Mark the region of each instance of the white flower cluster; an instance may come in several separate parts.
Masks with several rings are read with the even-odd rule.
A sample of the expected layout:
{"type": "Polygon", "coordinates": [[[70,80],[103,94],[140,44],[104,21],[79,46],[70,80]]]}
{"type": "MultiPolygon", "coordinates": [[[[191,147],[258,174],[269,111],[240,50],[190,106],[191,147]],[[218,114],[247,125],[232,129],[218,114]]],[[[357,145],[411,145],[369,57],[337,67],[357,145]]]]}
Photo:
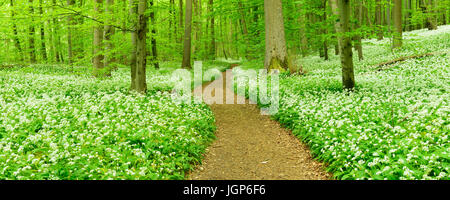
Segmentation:
{"type": "Polygon", "coordinates": [[[316,57],[304,58],[305,67],[309,72],[304,76],[287,77],[280,80],[280,110],[273,117],[292,130],[294,134],[310,145],[312,153],[320,160],[328,164],[328,169],[333,172],[336,178],[345,179],[450,179],[450,150],[449,131],[450,125],[448,117],[450,112],[449,102],[450,96],[450,57],[449,53],[408,60],[387,66],[380,71],[372,66],[377,63],[384,62],[400,56],[420,54],[422,50],[428,52],[450,52],[450,26],[444,26],[430,34],[422,30],[406,34],[405,48],[391,55],[387,40],[373,44],[372,40],[364,41],[365,60],[360,62],[355,58],[356,91],[351,93],[342,91],[339,56],[333,56],[328,62],[316,57]]]}
{"type": "Polygon", "coordinates": [[[0,70],[0,179],[182,179],[186,170],[191,169],[191,164],[198,162],[207,145],[214,137],[214,116],[205,104],[175,104],[167,93],[158,91],[171,89],[170,73],[164,74],[154,71],[149,71],[148,75],[149,95],[129,94],[129,70],[120,69],[110,78],[102,80],[92,78],[88,75],[75,76],[57,67],[53,67],[53,71],[39,66],[32,68],[23,68],[0,70]]]}

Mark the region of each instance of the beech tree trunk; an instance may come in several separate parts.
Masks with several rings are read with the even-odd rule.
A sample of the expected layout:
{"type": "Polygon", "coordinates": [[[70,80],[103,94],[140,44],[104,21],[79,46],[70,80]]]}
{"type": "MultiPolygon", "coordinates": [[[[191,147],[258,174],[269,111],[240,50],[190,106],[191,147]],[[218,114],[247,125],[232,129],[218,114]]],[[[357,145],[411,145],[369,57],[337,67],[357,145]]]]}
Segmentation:
{"type": "Polygon", "coordinates": [[[328,60],[329,59],[328,52],[327,38],[326,35],[328,35],[328,32],[326,24],[327,17],[326,8],[327,0],[322,0],[321,10],[323,10],[323,15],[321,16],[320,17],[323,25],[322,30],[323,38],[322,36],[323,48],[324,60],[328,60]]]}
{"type": "MultiPolygon", "coordinates": [[[[304,58],[307,54],[308,47],[308,43],[306,35],[306,24],[303,22],[307,21],[305,20],[305,16],[304,14],[300,14],[302,15],[298,17],[298,22],[300,25],[299,36],[301,53],[304,58]]],[[[298,12],[302,13],[302,5],[297,4],[298,10],[298,12]]]]}
{"type": "Polygon", "coordinates": [[[131,89],[135,91],[136,85],[136,67],[137,59],[136,55],[137,49],[137,35],[136,31],[137,25],[137,16],[136,18],[137,11],[136,0],[129,0],[129,5],[130,9],[129,10],[129,14],[131,17],[131,24],[133,24],[133,30],[131,33],[131,40],[132,46],[130,58],[131,76],[131,89]]]}
{"type": "MultiPolygon", "coordinates": [[[[68,64],[71,65],[72,65],[73,61],[73,57],[72,42],[72,28],[71,26],[73,22],[73,16],[71,15],[69,15],[67,19],[68,23],[67,34],[68,50],[67,48],[68,56],[68,64]]],[[[75,4],[75,0],[67,0],[67,5],[70,7],[75,4]]]]}
{"type": "MultiPolygon", "coordinates": [[[[334,35],[333,36],[333,41],[337,41],[335,42],[334,43],[334,47],[335,55],[339,55],[340,54],[339,39],[337,39],[337,36],[336,36],[338,32],[336,28],[336,23],[340,23],[339,22],[335,22],[334,25],[333,30],[332,30],[334,35]]],[[[332,3],[334,2],[328,1],[330,3],[328,3],[331,9],[332,13],[332,17],[338,17],[337,12],[336,12],[337,10],[337,6],[334,11],[332,7],[333,7],[332,3]]]]}
{"type": "Polygon", "coordinates": [[[242,32],[246,45],[244,53],[247,59],[251,58],[249,56],[248,48],[250,43],[249,42],[248,31],[247,24],[245,18],[244,8],[242,4],[242,2],[238,2],[238,7],[240,15],[240,23],[242,27],[242,32]]]}
{"type": "Polygon", "coordinates": [[[437,20],[435,14],[435,10],[434,1],[432,0],[425,0],[427,1],[426,5],[427,21],[427,26],[428,30],[437,30],[437,20]]]}
{"type": "Polygon", "coordinates": [[[370,16],[369,10],[368,6],[369,7],[367,2],[366,1],[365,5],[363,1],[364,7],[364,13],[366,24],[368,27],[372,27],[372,22],[370,16]]]}
{"type": "Polygon", "coordinates": [[[289,69],[289,65],[286,46],[284,26],[284,22],[282,10],[282,4],[281,0],[264,0],[265,26],[266,33],[265,34],[265,62],[264,67],[269,70],[274,70],[274,69],[282,71],[289,69]]]}
{"type": "Polygon", "coordinates": [[[351,38],[347,35],[350,31],[349,21],[350,19],[350,0],[339,0],[339,10],[343,12],[340,16],[340,20],[342,24],[341,30],[343,34],[342,38],[341,55],[342,74],[342,78],[344,89],[353,90],[354,86],[355,86],[354,69],[352,55],[352,49],[351,38]]]}
{"type": "Polygon", "coordinates": [[[220,21],[221,23],[219,25],[220,30],[219,31],[220,37],[222,41],[221,44],[222,52],[225,59],[228,60],[228,56],[226,50],[226,44],[225,46],[226,41],[225,41],[226,39],[224,35],[224,33],[223,29],[224,25],[222,24],[226,24],[223,22],[227,20],[225,18],[224,20],[221,16],[220,21]]]}
{"type": "Polygon", "coordinates": [[[137,51],[136,55],[137,59],[136,66],[136,73],[135,82],[133,90],[134,90],[140,93],[146,93],[147,89],[146,78],[146,57],[147,53],[146,42],[148,27],[148,16],[146,15],[147,7],[147,0],[138,0],[138,7],[137,38],[137,51]]]}
{"type": "Polygon", "coordinates": [[[242,4],[242,2],[238,2],[238,7],[240,15],[240,22],[242,26],[243,35],[246,37],[248,36],[248,32],[247,25],[245,18],[244,8],[242,4]]]}
{"type": "Polygon", "coordinates": [[[182,64],[182,68],[189,69],[193,68],[191,66],[191,40],[192,20],[192,0],[186,0],[186,9],[185,24],[184,43],[183,59],[182,64]]]}
{"type": "Polygon", "coordinates": [[[172,34],[173,32],[176,36],[176,26],[174,25],[176,20],[175,10],[175,0],[170,0],[169,13],[169,41],[173,40],[172,39],[172,34]]]}
{"type": "MultiPolygon", "coordinates": [[[[359,1],[356,2],[355,13],[355,17],[357,20],[354,24],[354,29],[357,30],[360,28],[362,20],[362,3],[359,1]]],[[[355,48],[358,52],[358,57],[360,61],[363,60],[362,41],[361,34],[359,33],[357,34],[356,34],[354,38],[355,44],[355,48]]]]}
{"type": "MultiPolygon", "coordinates": [[[[62,61],[63,59],[58,47],[60,47],[61,41],[60,42],[59,28],[59,24],[57,18],[53,18],[52,23],[53,21],[53,29],[52,33],[54,34],[53,42],[51,46],[53,47],[54,57],[55,55],[55,61],[58,63],[62,61]]],[[[56,12],[55,11],[56,4],[56,0],[52,0],[52,4],[53,8],[52,9],[52,13],[56,12]]]]}
{"type": "Polygon", "coordinates": [[[350,16],[350,0],[329,0],[332,7],[333,13],[338,14],[339,18],[339,22],[336,23],[336,30],[338,30],[340,43],[340,55],[342,70],[342,76],[343,88],[352,91],[355,85],[354,70],[353,64],[352,53],[351,36],[349,36],[350,28],[349,24],[350,16]]]}
{"type": "Polygon", "coordinates": [[[406,18],[405,25],[405,29],[406,31],[410,31],[412,30],[411,27],[411,19],[410,21],[411,13],[411,2],[412,4],[411,0],[406,0],[406,13],[405,20],[406,18]]]}
{"type": "Polygon", "coordinates": [[[114,47],[113,43],[111,40],[112,36],[115,34],[115,30],[113,26],[112,27],[112,23],[114,23],[114,0],[106,0],[106,8],[105,10],[107,14],[106,18],[106,22],[104,28],[105,52],[106,52],[105,59],[105,66],[106,70],[107,70],[105,75],[107,76],[111,76],[111,72],[113,68],[112,64],[115,62],[114,58],[114,54],[112,51],[114,47]]]}
{"type": "Polygon", "coordinates": [[[213,0],[209,0],[209,4],[208,9],[209,7],[209,13],[211,14],[210,21],[211,37],[210,56],[211,56],[210,58],[214,60],[216,55],[216,50],[215,33],[215,18],[213,14],[212,15],[213,11],[214,13],[213,0]]]}
{"type": "MultiPolygon", "coordinates": [[[[426,11],[425,4],[424,6],[423,0],[416,0],[416,8],[419,9],[419,7],[421,12],[422,10],[422,13],[426,13],[426,11]]],[[[417,25],[416,29],[422,29],[423,27],[423,23],[417,23],[417,25]]]]}
{"type": "MultiPolygon", "coordinates": [[[[96,23],[94,29],[93,47],[94,49],[93,53],[94,53],[93,61],[94,71],[94,76],[98,77],[103,76],[105,75],[104,70],[103,72],[104,64],[104,55],[102,54],[103,48],[103,27],[100,23],[96,23]]],[[[94,10],[96,17],[97,18],[101,17],[103,0],[97,0],[94,4],[94,10]]]]}
{"type": "MultiPolygon", "coordinates": [[[[41,23],[40,30],[41,48],[42,59],[45,61],[47,61],[47,55],[45,39],[45,22],[42,21],[41,23]]],[[[43,15],[43,13],[42,0],[39,0],[39,12],[42,17],[43,15]]]]}
{"type": "Polygon", "coordinates": [[[199,56],[200,52],[197,52],[200,50],[201,44],[202,32],[201,17],[202,13],[201,12],[202,9],[201,4],[202,6],[201,0],[191,0],[193,4],[193,17],[192,22],[194,30],[193,31],[193,39],[191,42],[192,47],[191,48],[193,53],[190,54],[195,58],[193,59],[198,59],[200,55],[199,56]]]}
{"type": "Polygon", "coordinates": [[[388,5],[386,7],[386,22],[388,30],[388,32],[391,32],[391,23],[392,25],[391,20],[391,0],[387,0],[388,5]]]}
{"type": "Polygon", "coordinates": [[[376,16],[375,14],[377,29],[377,38],[378,40],[382,40],[383,38],[382,18],[382,9],[381,0],[376,0],[376,16]]]}
{"type": "MultiPolygon", "coordinates": [[[[35,19],[31,18],[31,23],[29,26],[29,48],[30,62],[32,63],[36,63],[35,43],[35,31],[34,20],[35,19]]],[[[32,15],[34,14],[33,1],[34,0],[29,0],[29,7],[30,15],[32,15]]]]}
{"type": "Polygon", "coordinates": [[[393,48],[398,48],[402,46],[402,0],[394,0],[394,13],[393,18],[394,16],[394,22],[395,30],[393,38],[393,48]]]}
{"type": "Polygon", "coordinates": [[[340,35],[342,34],[341,27],[339,11],[338,4],[338,0],[329,0],[329,4],[332,12],[335,18],[336,17],[337,17],[335,22],[334,25],[336,31],[338,36],[338,49],[339,49],[337,54],[336,55],[340,54],[341,47],[342,45],[341,46],[342,39],[341,41],[340,35]]]}
{"type": "MultiPolygon", "coordinates": [[[[183,30],[183,0],[179,0],[179,29],[181,33],[183,30]]],[[[183,38],[183,34],[180,34],[179,40],[180,44],[182,42],[184,37],[183,38]]]]}
{"type": "Polygon", "coordinates": [[[17,26],[15,22],[15,18],[14,1],[12,0],[10,0],[11,14],[12,24],[12,28],[14,36],[13,38],[15,47],[18,51],[19,59],[21,61],[23,61],[22,52],[22,50],[20,42],[18,35],[17,26]]]}
{"type": "MultiPolygon", "coordinates": [[[[154,10],[153,8],[151,14],[150,12],[150,17],[152,24],[152,33],[151,37],[152,53],[152,62],[155,68],[155,69],[159,69],[158,55],[157,50],[156,32],[156,30],[155,25],[156,27],[155,14],[154,10]]],[[[154,3],[154,1],[152,0],[150,0],[150,6],[153,7],[154,3]]]]}

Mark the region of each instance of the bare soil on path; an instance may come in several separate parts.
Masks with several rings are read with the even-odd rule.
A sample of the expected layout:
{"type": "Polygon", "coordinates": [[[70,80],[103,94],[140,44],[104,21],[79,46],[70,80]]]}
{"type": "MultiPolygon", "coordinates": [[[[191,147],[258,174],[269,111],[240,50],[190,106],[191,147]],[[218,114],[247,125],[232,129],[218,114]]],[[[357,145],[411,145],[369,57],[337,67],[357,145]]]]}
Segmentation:
{"type": "MultiPolygon", "coordinates": [[[[222,86],[215,87],[213,93],[222,92],[225,100],[228,89],[228,94],[232,94],[235,100],[235,104],[222,104],[212,104],[210,106],[215,115],[217,128],[216,133],[216,139],[207,149],[201,165],[197,166],[195,170],[188,175],[188,179],[195,180],[321,180],[328,179],[332,176],[325,171],[322,164],[312,159],[308,147],[291,134],[291,132],[281,127],[279,123],[270,119],[268,115],[261,115],[260,109],[254,104],[250,104],[247,99],[245,104],[236,104],[236,94],[230,90],[230,84],[222,84],[222,86]]],[[[203,91],[207,85],[212,83],[203,84],[203,91]]],[[[225,77],[225,71],[221,77],[225,77]]]]}

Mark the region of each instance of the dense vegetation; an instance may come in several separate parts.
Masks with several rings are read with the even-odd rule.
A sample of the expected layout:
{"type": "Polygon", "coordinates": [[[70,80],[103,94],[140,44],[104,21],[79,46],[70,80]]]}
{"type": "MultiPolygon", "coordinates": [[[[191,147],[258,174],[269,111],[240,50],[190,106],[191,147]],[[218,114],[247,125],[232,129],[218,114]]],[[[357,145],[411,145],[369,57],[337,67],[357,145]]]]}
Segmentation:
{"type": "MultiPolygon", "coordinates": [[[[203,71],[215,68],[217,73],[230,67],[230,63],[240,62],[244,69],[267,69],[272,73],[280,73],[280,111],[272,117],[290,129],[305,142],[309,144],[314,156],[328,165],[328,169],[339,179],[449,179],[449,153],[448,88],[450,29],[448,25],[450,18],[450,0],[200,0],[3,0],[0,6],[0,179],[180,179],[202,159],[202,154],[215,135],[214,115],[207,105],[171,102],[172,90],[176,83],[171,75],[173,71],[182,68],[193,74],[192,61],[203,60],[203,71]]],[[[245,75],[244,71],[234,70],[236,75],[245,75]]]]}
{"type": "MultiPolygon", "coordinates": [[[[90,77],[90,70],[79,68],[77,74],[70,73],[69,68],[60,66],[36,65],[31,67],[17,67],[1,69],[0,74],[0,148],[0,179],[179,179],[184,178],[184,173],[192,168],[192,164],[198,163],[205,148],[214,137],[214,116],[205,104],[178,104],[172,100],[169,93],[163,91],[170,91],[174,85],[170,78],[171,73],[175,68],[170,65],[163,65],[159,71],[151,71],[148,75],[152,89],[145,96],[129,92],[129,70],[123,69],[114,72],[111,78],[100,80],[90,77]]],[[[214,63],[207,66],[221,68],[214,63]]]]}
{"type": "MultiPolygon", "coordinates": [[[[339,60],[337,56],[332,56],[329,61],[324,61],[316,56],[301,59],[309,73],[302,76],[285,75],[280,82],[280,111],[272,117],[292,130],[294,134],[308,144],[316,158],[328,164],[327,168],[337,179],[450,179],[450,167],[449,116],[449,83],[447,79],[450,74],[449,68],[450,58],[450,26],[445,26],[436,31],[419,30],[407,33],[403,50],[390,55],[389,40],[363,40],[363,45],[366,49],[367,60],[361,61],[356,60],[357,90],[353,92],[343,91],[340,83],[339,60]],[[402,56],[419,54],[427,52],[441,52],[433,56],[413,59],[380,68],[375,65],[402,56]]],[[[260,65],[247,63],[241,67],[259,69],[260,65]]],[[[247,75],[241,70],[235,70],[237,77],[247,75]]],[[[249,88],[244,82],[237,82],[237,86],[249,88]]],[[[257,84],[254,80],[250,84],[257,84]]]]}

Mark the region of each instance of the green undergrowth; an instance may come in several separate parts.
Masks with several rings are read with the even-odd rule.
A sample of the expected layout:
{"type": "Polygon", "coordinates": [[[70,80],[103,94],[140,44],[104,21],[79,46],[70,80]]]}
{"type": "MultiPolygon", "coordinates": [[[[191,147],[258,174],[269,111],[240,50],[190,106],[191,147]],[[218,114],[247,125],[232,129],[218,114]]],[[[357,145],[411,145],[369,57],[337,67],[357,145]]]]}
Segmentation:
{"type": "MultiPolygon", "coordinates": [[[[363,45],[365,60],[359,62],[354,52],[356,87],[354,92],[342,91],[339,57],[333,55],[328,62],[316,56],[309,56],[300,60],[308,74],[301,76],[280,75],[280,94],[279,111],[271,117],[278,121],[284,126],[292,130],[294,134],[310,146],[311,152],[316,159],[325,163],[328,171],[333,173],[335,179],[437,179],[450,180],[450,151],[449,132],[450,124],[448,118],[450,112],[448,99],[450,99],[449,91],[450,57],[448,53],[450,49],[450,26],[442,26],[436,31],[428,31],[422,30],[405,33],[404,48],[392,53],[389,48],[390,44],[388,39],[380,41],[372,40],[364,40],[363,45]],[[416,55],[431,52],[440,52],[440,54],[403,61],[385,67],[379,72],[376,64],[404,56],[416,55]]],[[[245,69],[260,69],[261,65],[244,63],[245,69]]],[[[241,83],[237,87],[246,87],[248,98],[248,87],[241,83]]],[[[249,83],[255,84],[256,80],[249,83]]],[[[241,74],[246,75],[244,70],[241,74]]]]}
{"type": "MultiPolygon", "coordinates": [[[[214,138],[215,127],[213,114],[206,104],[198,104],[178,103],[172,100],[170,92],[174,84],[170,79],[171,73],[175,68],[169,63],[163,63],[160,70],[149,69],[147,73],[148,95],[143,95],[130,92],[130,73],[128,69],[120,68],[112,73],[111,78],[97,79],[92,77],[89,69],[81,67],[52,66],[44,65],[4,67],[0,69],[0,179],[179,179],[184,179],[185,173],[201,160],[203,151],[214,138]]],[[[205,69],[218,68],[219,71],[227,68],[230,64],[223,62],[206,62],[205,69]]]]}

